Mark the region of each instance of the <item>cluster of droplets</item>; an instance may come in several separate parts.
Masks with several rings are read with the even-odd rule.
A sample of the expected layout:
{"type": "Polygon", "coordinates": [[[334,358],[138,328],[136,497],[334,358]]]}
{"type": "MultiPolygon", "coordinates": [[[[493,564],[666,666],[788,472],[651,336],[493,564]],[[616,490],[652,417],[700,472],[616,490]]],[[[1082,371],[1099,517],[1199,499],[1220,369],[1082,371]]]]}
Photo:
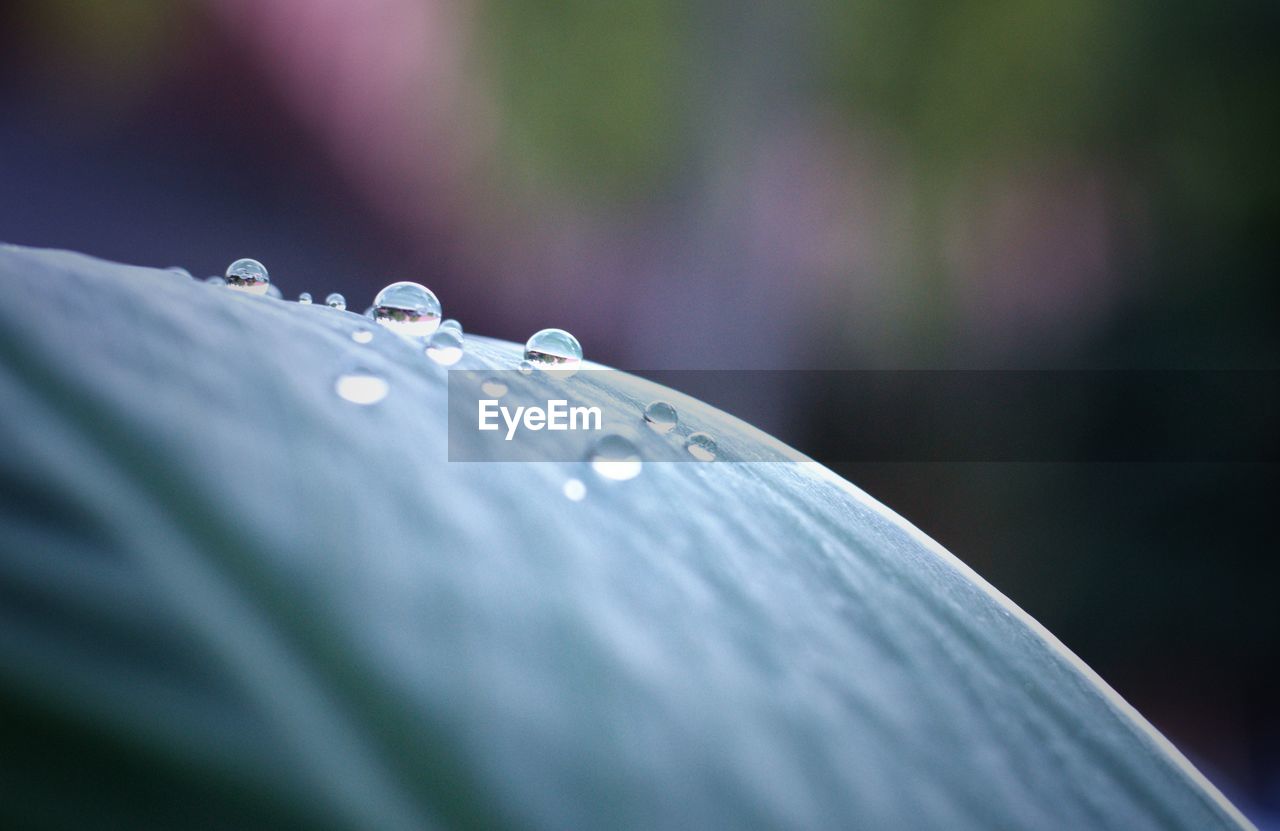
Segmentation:
{"type": "MultiPolygon", "coordinates": [[[[442,366],[453,366],[464,354],[463,328],[457,320],[443,320],[441,303],[429,288],[411,281],[398,281],[380,290],[364,316],[386,330],[420,345],[426,357],[442,366]]],[[[528,339],[517,371],[526,376],[538,371],[561,380],[572,376],[581,368],[584,353],[577,339],[564,329],[549,328],[538,331],[528,339]]],[[[637,477],[644,467],[640,452],[631,439],[612,433],[595,442],[588,455],[589,466],[598,477],[612,481],[626,481],[637,477]]],[[[280,290],[271,284],[267,269],[256,260],[246,258],[234,261],[222,276],[208,277],[206,282],[223,285],[240,292],[281,298],[280,290]]],[[[335,390],[342,399],[365,407],[385,399],[391,389],[388,382],[376,373],[362,367],[342,373],[335,381],[335,390]]],[[[669,402],[653,400],[642,412],[642,422],[660,436],[671,433],[679,423],[678,412],[669,402]]],[[[693,432],[685,439],[684,450],[700,462],[714,461],[719,453],[715,439],[705,432],[693,432]]],[[[581,479],[571,478],[563,484],[563,494],[572,501],[582,501],[588,491],[581,479]]],[[[507,394],[508,384],[497,377],[489,377],[481,385],[485,394],[497,399],[507,394]]],[[[345,312],[347,300],[336,291],[325,298],[326,307],[345,312]]],[[[351,332],[352,340],[360,344],[370,343],[374,332],[364,325],[351,332]]],[[[298,304],[312,305],[312,294],[303,291],[298,297],[298,304]]],[[[171,266],[170,271],[193,280],[188,270],[171,266]]]]}

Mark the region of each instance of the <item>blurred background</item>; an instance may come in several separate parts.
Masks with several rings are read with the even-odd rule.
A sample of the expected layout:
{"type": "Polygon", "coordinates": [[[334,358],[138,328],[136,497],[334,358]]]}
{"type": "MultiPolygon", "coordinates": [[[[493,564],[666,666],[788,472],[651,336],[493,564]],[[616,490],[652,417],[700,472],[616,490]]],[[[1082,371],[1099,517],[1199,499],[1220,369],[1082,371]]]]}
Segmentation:
{"type": "MultiPolygon", "coordinates": [[[[574,331],[591,359],[628,369],[1278,368],[1280,339],[1276,206],[1280,203],[1280,6],[1265,0],[952,0],[778,0],[766,3],[561,0],[12,0],[0,7],[0,241],[78,249],[113,260],[214,274],[242,255],[263,260],[286,297],[341,291],[356,311],[392,279],[427,283],[468,331],[520,341],[546,325],[574,331]]],[[[1059,636],[1185,751],[1257,824],[1280,829],[1280,613],[1276,598],[1275,464],[848,464],[836,468],[939,540],[1059,636]]],[[[841,392],[782,381],[742,413],[820,460],[838,458],[840,422],[826,405],[841,392]]]]}

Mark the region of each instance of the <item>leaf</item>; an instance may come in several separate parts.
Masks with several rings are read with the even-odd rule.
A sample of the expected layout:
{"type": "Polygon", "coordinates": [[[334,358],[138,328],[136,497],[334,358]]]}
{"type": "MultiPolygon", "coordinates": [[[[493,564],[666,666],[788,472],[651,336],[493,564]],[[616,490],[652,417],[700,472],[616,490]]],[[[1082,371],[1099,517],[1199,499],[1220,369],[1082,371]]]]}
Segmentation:
{"type": "MultiPolygon", "coordinates": [[[[11,248],[0,252],[5,301],[0,307],[0,729],[0,826],[8,828],[755,828],[1221,828],[1248,825],[1180,755],[1058,642],[941,548],[846,482],[814,463],[651,464],[629,483],[592,480],[578,463],[449,464],[445,452],[446,373],[387,331],[353,344],[361,316],[236,293],[155,270],[109,264],[76,254],[11,248]],[[335,376],[359,364],[385,377],[391,393],[376,406],[356,407],[334,394],[335,376]],[[573,504],[560,494],[566,477],[588,478],[588,498],[573,504]]],[[[591,394],[635,404],[665,396],[738,458],[769,456],[777,443],[734,418],[623,373],[608,373],[591,394]]],[[[463,368],[511,368],[520,352],[510,344],[468,336],[463,368]]]]}

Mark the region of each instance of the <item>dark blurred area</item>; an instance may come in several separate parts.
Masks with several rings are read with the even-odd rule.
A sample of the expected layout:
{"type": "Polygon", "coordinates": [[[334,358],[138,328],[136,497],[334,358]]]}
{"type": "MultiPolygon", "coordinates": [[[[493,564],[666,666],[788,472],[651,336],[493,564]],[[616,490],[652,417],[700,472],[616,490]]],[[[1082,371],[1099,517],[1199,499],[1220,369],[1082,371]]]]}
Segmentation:
{"type": "MultiPolygon", "coordinates": [[[[725,3],[384,0],[22,1],[0,7],[0,241],[71,248],[114,260],[215,274],[242,255],[262,260],[287,298],[338,291],[359,311],[385,283],[406,278],[429,284],[467,331],[520,341],[546,325],[574,331],[593,361],[642,369],[1280,369],[1277,208],[1280,203],[1280,6],[1258,0],[1106,3],[1094,0],[725,3]]],[[[835,468],[943,543],[1054,632],[1182,748],[1256,823],[1280,828],[1280,617],[1275,608],[1277,466],[1269,463],[834,463],[835,468]]],[[[737,412],[821,460],[842,459],[841,393],[782,375],[737,412]]],[[[1116,410],[1100,406],[1089,435],[1065,437],[1058,458],[1096,458],[1116,410]]]]}

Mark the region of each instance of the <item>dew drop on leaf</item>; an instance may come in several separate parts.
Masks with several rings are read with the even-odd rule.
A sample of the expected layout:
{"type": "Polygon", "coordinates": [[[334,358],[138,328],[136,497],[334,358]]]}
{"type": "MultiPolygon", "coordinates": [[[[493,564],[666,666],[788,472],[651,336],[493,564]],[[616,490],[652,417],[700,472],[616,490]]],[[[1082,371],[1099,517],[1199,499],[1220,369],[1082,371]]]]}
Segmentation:
{"type": "Polygon", "coordinates": [[[418,283],[402,281],[389,285],[380,291],[375,298],[373,308],[374,321],[401,336],[411,338],[425,338],[439,329],[442,310],[440,302],[430,290],[418,283]]]}
{"type": "Polygon", "coordinates": [[[688,437],[685,448],[689,454],[699,461],[707,462],[714,461],[718,452],[718,447],[714,439],[705,432],[695,432],[688,437]]]}
{"type": "Polygon", "coordinates": [[[447,329],[438,331],[429,338],[425,351],[426,355],[436,363],[445,366],[450,366],[458,362],[463,354],[463,343],[461,337],[455,332],[447,329]]]}
{"type": "Polygon", "coordinates": [[[526,344],[524,355],[526,361],[537,369],[554,372],[558,377],[569,377],[577,371],[582,361],[582,347],[574,336],[568,332],[560,329],[549,328],[541,330],[530,337],[526,344]]]}
{"type": "Polygon", "coordinates": [[[344,296],[339,293],[335,292],[327,295],[325,302],[328,307],[340,310],[346,310],[346,302],[344,296]]]}
{"type": "Polygon", "coordinates": [[[664,434],[669,432],[678,424],[678,415],[674,407],[665,401],[654,401],[647,406],[643,413],[643,418],[646,424],[657,433],[664,434]]]}
{"type": "Polygon", "coordinates": [[[270,282],[267,270],[260,262],[249,258],[244,258],[235,261],[227,267],[224,277],[227,287],[242,292],[260,295],[267,293],[270,282]]]}

